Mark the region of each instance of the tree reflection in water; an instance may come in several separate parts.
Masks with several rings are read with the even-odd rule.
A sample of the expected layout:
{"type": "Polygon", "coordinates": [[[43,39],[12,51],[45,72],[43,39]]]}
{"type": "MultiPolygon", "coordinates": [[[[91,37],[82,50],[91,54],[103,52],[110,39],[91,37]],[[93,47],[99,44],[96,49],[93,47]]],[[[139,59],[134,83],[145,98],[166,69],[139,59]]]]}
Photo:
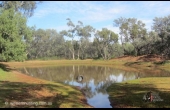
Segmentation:
{"type": "MultiPolygon", "coordinates": [[[[108,67],[92,66],[78,66],[72,65],[74,66],[67,66],[55,67],[27,68],[22,68],[18,70],[22,72],[22,73],[38,78],[39,78],[55,82],[58,82],[76,86],[79,86],[84,93],[85,95],[88,99],[89,100],[96,98],[95,100],[99,100],[103,101],[105,99],[98,99],[98,94],[105,96],[107,96],[106,88],[112,84],[112,83],[126,81],[126,80],[137,79],[141,77],[162,76],[170,76],[169,72],[163,72],[161,71],[154,74],[144,73],[137,73],[124,71],[108,67]],[[77,78],[79,76],[83,76],[83,80],[82,81],[78,81],[77,78]]],[[[103,105],[100,104],[96,105],[90,104],[95,107],[99,107],[99,105],[103,107],[111,107],[109,102],[109,105],[106,104],[106,103],[102,102],[103,105]]],[[[107,99],[109,98],[107,97],[106,97],[107,99]]]]}

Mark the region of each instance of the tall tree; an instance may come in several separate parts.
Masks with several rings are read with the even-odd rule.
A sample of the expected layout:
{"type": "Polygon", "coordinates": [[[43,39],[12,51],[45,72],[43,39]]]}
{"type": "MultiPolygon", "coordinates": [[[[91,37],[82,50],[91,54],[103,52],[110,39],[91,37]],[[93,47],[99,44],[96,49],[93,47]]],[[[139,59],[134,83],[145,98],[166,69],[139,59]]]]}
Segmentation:
{"type": "Polygon", "coordinates": [[[78,21],[79,24],[76,26],[77,34],[77,36],[81,37],[80,38],[79,43],[79,47],[80,47],[78,51],[78,60],[79,58],[79,54],[80,52],[79,51],[81,50],[81,58],[84,59],[86,55],[85,50],[86,52],[89,43],[89,39],[92,35],[93,33],[94,35],[95,30],[92,26],[88,25],[86,26],[85,27],[81,21],[78,21]]]}
{"type": "Polygon", "coordinates": [[[69,49],[72,54],[72,58],[74,61],[75,57],[75,52],[77,49],[78,53],[78,58],[79,60],[79,56],[80,44],[74,40],[75,37],[79,35],[79,37],[81,33],[80,29],[81,30],[83,25],[81,21],[78,21],[78,23],[80,24],[76,25],[72,22],[70,18],[65,19],[68,20],[67,24],[69,28],[69,30],[67,31],[65,30],[61,31],[61,35],[66,36],[70,38],[71,38],[71,47],[69,47],[69,49]]]}
{"type": "Polygon", "coordinates": [[[47,30],[41,29],[37,29],[39,30],[34,30],[33,35],[33,39],[31,43],[30,42],[29,53],[29,58],[33,59],[36,58],[43,58],[56,57],[54,58],[59,57],[63,57],[64,55],[64,40],[63,35],[62,37],[59,33],[58,34],[56,30],[52,29],[45,29],[47,30]]]}
{"type": "Polygon", "coordinates": [[[65,19],[68,20],[67,24],[70,29],[68,31],[67,36],[71,38],[72,40],[71,44],[73,45],[70,47],[70,51],[72,52],[72,56],[73,60],[75,59],[75,55],[74,42],[74,38],[76,35],[76,27],[73,22],[72,22],[70,18],[65,19]]]}
{"type": "Polygon", "coordinates": [[[25,41],[26,37],[28,40],[28,29],[29,29],[26,24],[26,18],[22,15],[20,13],[16,13],[13,8],[11,8],[7,10],[4,9],[0,10],[0,61],[9,61],[11,60],[22,61],[26,59],[26,46],[25,41]],[[27,34],[27,37],[26,36],[27,34]]]}
{"type": "Polygon", "coordinates": [[[157,42],[159,46],[159,52],[160,54],[164,54],[165,56],[169,56],[170,58],[170,14],[169,16],[163,17],[157,18],[159,17],[154,18],[153,20],[154,22],[152,28],[156,33],[157,31],[157,33],[161,39],[160,43],[159,41],[157,42]]]}
{"type": "Polygon", "coordinates": [[[146,35],[147,35],[147,31],[146,30],[145,25],[142,21],[138,20],[135,18],[127,18],[129,19],[124,18],[120,17],[122,18],[119,18],[115,20],[114,19],[114,24],[115,26],[119,26],[121,38],[122,43],[124,49],[124,45],[123,45],[125,42],[129,42],[132,43],[135,48],[135,52],[137,56],[141,48],[138,48],[138,47],[137,43],[134,43],[134,42],[139,40],[141,39],[145,39],[146,35]]]}
{"type": "Polygon", "coordinates": [[[36,10],[36,6],[38,3],[42,3],[42,1],[1,1],[0,3],[0,7],[5,8],[3,9],[8,9],[14,7],[14,8],[16,12],[20,12],[26,16],[27,17],[31,17],[33,15],[35,8],[36,10]]]}
{"type": "Polygon", "coordinates": [[[102,31],[97,31],[95,35],[95,39],[94,42],[96,42],[96,46],[98,47],[98,50],[100,54],[103,58],[104,59],[108,59],[110,55],[109,53],[109,49],[108,51],[110,44],[112,44],[117,43],[118,39],[118,35],[113,32],[114,31],[109,30],[106,28],[102,28],[102,31]]]}

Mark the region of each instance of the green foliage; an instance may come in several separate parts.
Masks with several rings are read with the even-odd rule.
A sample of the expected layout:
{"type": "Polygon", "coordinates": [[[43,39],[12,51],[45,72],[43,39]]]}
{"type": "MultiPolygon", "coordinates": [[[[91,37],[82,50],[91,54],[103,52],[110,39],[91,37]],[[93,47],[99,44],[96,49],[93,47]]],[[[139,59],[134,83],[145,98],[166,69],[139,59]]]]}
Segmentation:
{"type": "Polygon", "coordinates": [[[57,32],[57,31],[53,29],[49,29],[43,30],[45,29],[40,29],[36,30],[36,28],[33,33],[33,40],[28,44],[30,44],[28,48],[27,47],[28,53],[28,58],[30,59],[47,58],[56,56],[63,57],[62,55],[64,54],[64,49],[66,45],[65,46],[65,41],[62,35],[58,33],[57,32]]]}
{"type": "Polygon", "coordinates": [[[124,50],[122,45],[118,43],[116,43],[112,45],[113,54],[112,55],[116,57],[119,57],[124,55],[124,50]]]}
{"type": "Polygon", "coordinates": [[[113,44],[116,43],[117,43],[118,39],[118,35],[113,32],[112,31],[107,29],[108,28],[103,28],[102,31],[97,31],[95,35],[94,41],[94,45],[95,45],[98,51],[98,55],[99,53],[103,58],[103,59],[107,60],[105,59],[109,59],[111,58],[111,54],[113,51],[111,49],[113,44]]]}
{"type": "Polygon", "coordinates": [[[15,12],[19,12],[26,16],[27,17],[31,17],[33,15],[35,8],[36,10],[36,6],[38,3],[42,3],[42,1],[37,2],[39,1],[1,1],[0,3],[0,7],[4,8],[5,9],[9,9],[13,7],[15,11],[15,12]]]}
{"type": "Polygon", "coordinates": [[[129,43],[125,43],[124,45],[124,49],[125,49],[127,55],[132,55],[132,53],[133,53],[135,48],[134,47],[133,45],[129,43]]]}
{"type": "MultiPolygon", "coordinates": [[[[119,33],[121,38],[121,42],[122,44],[127,43],[131,43],[134,47],[135,48],[133,54],[134,52],[137,56],[145,44],[143,42],[147,35],[147,31],[145,27],[145,25],[142,21],[138,20],[135,18],[127,18],[129,19],[123,18],[122,17],[114,20],[114,24],[115,26],[119,26],[120,33],[119,33]],[[142,43],[140,43],[138,42],[142,41],[142,43]]],[[[123,45],[124,50],[126,51],[128,47],[127,48],[123,45]]],[[[128,55],[130,53],[128,52],[127,52],[128,55]]],[[[131,51],[130,54],[132,54],[131,51]]],[[[129,51],[129,49],[127,50],[129,51]]]]}
{"type": "MultiPolygon", "coordinates": [[[[18,61],[22,61],[26,59],[26,45],[23,38],[25,35],[29,35],[27,34],[28,30],[28,28],[26,24],[26,18],[19,13],[15,13],[15,12],[12,7],[11,9],[6,10],[2,9],[0,12],[0,61],[9,61],[13,60],[18,61]]],[[[27,37],[28,39],[28,36],[27,37]]],[[[26,38],[25,39],[26,41],[26,38]]]]}
{"type": "Polygon", "coordinates": [[[158,35],[160,39],[159,41],[155,42],[156,43],[155,45],[155,49],[158,49],[160,55],[161,54],[165,54],[168,58],[170,55],[170,14],[169,16],[163,17],[156,17],[153,19],[154,23],[153,25],[153,29],[158,35]]]}

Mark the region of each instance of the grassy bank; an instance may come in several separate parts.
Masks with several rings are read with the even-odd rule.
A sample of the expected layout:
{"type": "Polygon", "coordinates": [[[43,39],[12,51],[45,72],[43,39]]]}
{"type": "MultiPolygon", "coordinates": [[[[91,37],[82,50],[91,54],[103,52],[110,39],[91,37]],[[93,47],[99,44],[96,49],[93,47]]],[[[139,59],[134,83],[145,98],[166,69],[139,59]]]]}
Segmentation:
{"type": "MultiPolygon", "coordinates": [[[[169,70],[170,64],[168,63],[163,63],[156,61],[149,61],[149,62],[142,60],[138,61],[136,57],[134,58],[130,57],[125,59],[121,58],[104,61],[100,60],[54,60],[42,61],[34,60],[36,61],[14,62],[2,62],[0,65],[0,86],[1,90],[0,92],[0,96],[3,100],[0,100],[0,107],[47,107],[70,108],[87,108],[92,107],[87,104],[82,92],[74,87],[58,83],[54,83],[47,81],[34,78],[20,73],[14,70],[21,67],[35,67],[50,66],[73,65],[86,65],[107,66],[128,71],[138,71],[136,72],[142,71],[147,72],[151,74],[158,71],[153,71],[157,68],[169,70]],[[5,104],[5,102],[31,102],[29,101],[35,102],[40,101],[53,103],[50,105],[40,105],[36,106],[35,104],[29,106],[27,105],[15,105],[5,104]]],[[[168,93],[170,89],[168,85],[170,82],[170,78],[166,78],[160,77],[162,78],[144,78],[137,80],[119,83],[114,84],[109,87],[108,90],[113,107],[170,107],[166,104],[170,103],[167,101],[170,97],[168,93]],[[143,103],[142,100],[143,94],[149,90],[160,92],[161,98],[165,100],[162,102],[155,102],[154,104],[150,103],[143,103]],[[158,103],[165,103],[163,104],[156,104],[158,103]]]]}
{"type": "Polygon", "coordinates": [[[151,77],[153,78],[145,78],[128,81],[125,82],[112,84],[107,90],[109,94],[109,97],[112,107],[119,108],[170,108],[170,99],[169,101],[170,95],[170,78],[165,77],[155,78],[151,77]],[[160,98],[159,99],[157,98],[155,102],[146,102],[143,100],[143,96],[150,91],[151,91],[154,93],[158,94],[160,98]]]}
{"type": "Polygon", "coordinates": [[[15,71],[5,71],[2,69],[0,69],[0,98],[1,96],[0,104],[0,108],[12,108],[23,107],[23,108],[27,107],[32,108],[36,107],[41,108],[41,107],[58,108],[92,108],[86,102],[86,100],[82,92],[76,88],[66,85],[58,83],[54,83],[47,81],[38,79],[19,73],[15,71]],[[27,103],[22,103],[25,102],[27,103]]]}
{"type": "MultiPolygon", "coordinates": [[[[169,101],[170,95],[170,77],[152,77],[148,78],[144,78],[127,81],[125,82],[112,84],[107,90],[109,94],[109,97],[112,107],[119,108],[169,108],[170,106],[170,99],[169,101]],[[157,101],[153,102],[145,102],[143,99],[143,97],[148,91],[152,91],[154,93],[159,94],[159,95],[161,99],[157,101]],[[163,102],[162,100],[163,98],[163,102]]],[[[161,70],[170,71],[170,61],[166,60],[166,61],[158,59],[159,58],[147,58],[147,56],[143,56],[145,57],[128,57],[126,58],[116,59],[116,61],[122,61],[124,66],[136,69],[136,71],[144,72],[150,74],[156,74],[162,72],[161,70]]]]}

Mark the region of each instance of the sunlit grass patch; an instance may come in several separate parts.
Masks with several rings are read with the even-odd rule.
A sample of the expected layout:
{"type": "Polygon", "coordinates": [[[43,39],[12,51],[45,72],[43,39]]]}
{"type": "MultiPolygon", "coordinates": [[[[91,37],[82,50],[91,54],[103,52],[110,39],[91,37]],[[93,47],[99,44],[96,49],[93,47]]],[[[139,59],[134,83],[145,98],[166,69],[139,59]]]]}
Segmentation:
{"type": "Polygon", "coordinates": [[[159,78],[144,78],[133,80],[127,81],[125,82],[112,84],[107,90],[109,94],[109,98],[112,103],[112,106],[114,107],[127,108],[127,107],[134,108],[132,107],[139,108],[137,107],[144,108],[156,108],[154,107],[163,108],[169,108],[170,106],[170,99],[169,101],[170,95],[170,85],[169,87],[170,82],[170,78],[166,77],[163,77],[159,78]],[[150,102],[146,102],[143,100],[143,96],[149,91],[153,91],[154,92],[159,93],[160,97],[164,100],[162,101],[150,102]],[[164,83],[164,88],[160,85],[163,85],[160,83],[164,83]],[[166,88],[166,91],[163,89],[166,88]]]}

